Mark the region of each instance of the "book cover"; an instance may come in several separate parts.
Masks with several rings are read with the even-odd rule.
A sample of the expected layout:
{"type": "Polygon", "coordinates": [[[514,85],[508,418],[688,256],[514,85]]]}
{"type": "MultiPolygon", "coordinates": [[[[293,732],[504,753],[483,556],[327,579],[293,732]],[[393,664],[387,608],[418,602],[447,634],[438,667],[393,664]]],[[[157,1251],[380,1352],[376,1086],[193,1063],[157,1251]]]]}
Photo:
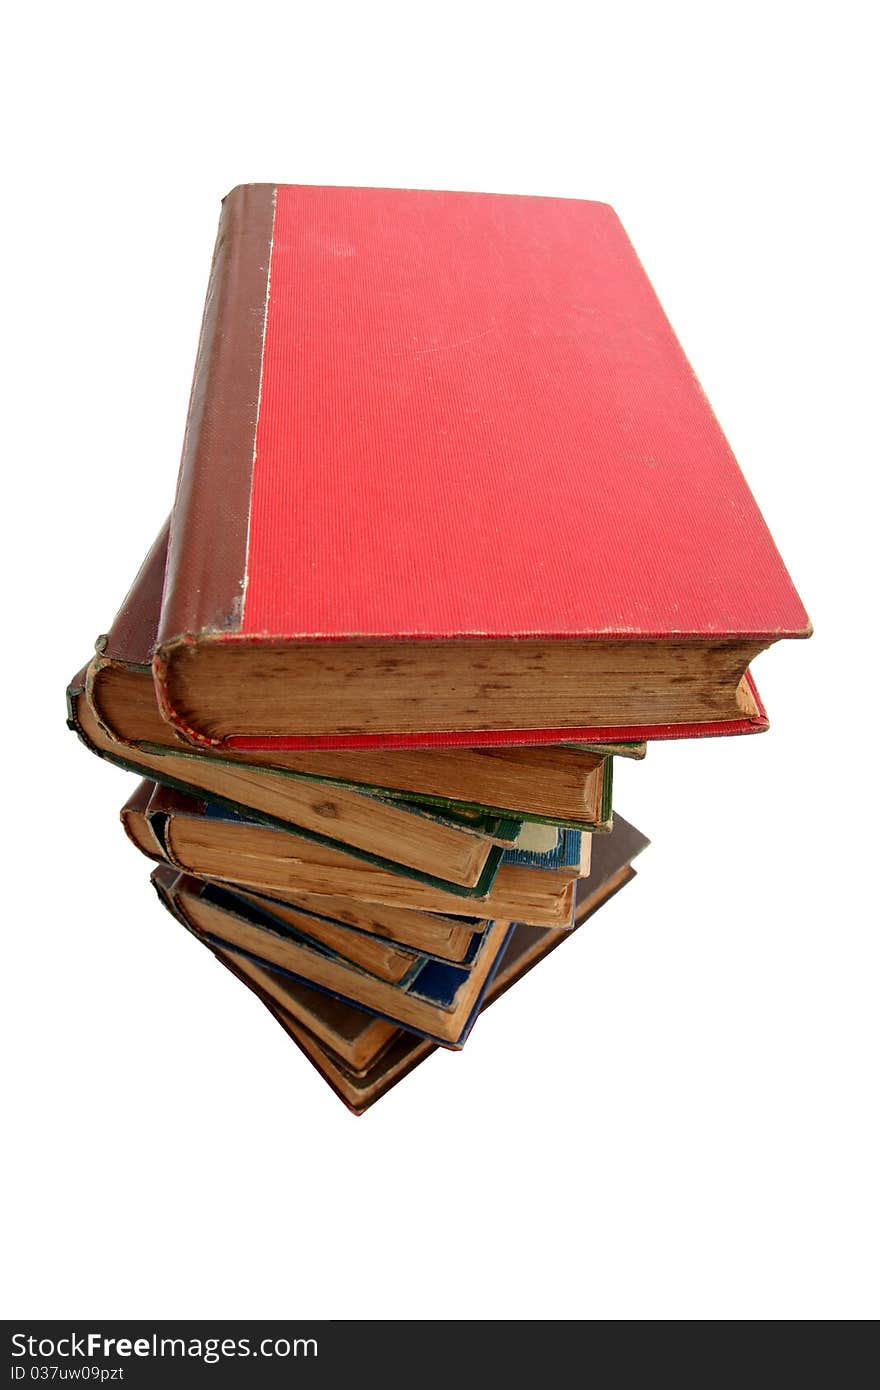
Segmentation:
{"type": "Polygon", "coordinates": [[[741,680],[751,657],[778,638],[808,636],[810,623],[732,453],[616,214],[604,204],[567,199],[265,184],[238,187],[225,199],[198,355],[174,516],[154,673],[162,711],[186,739],[208,746],[353,746],[495,742],[619,741],[695,733],[745,732],[766,723],[753,689],[741,680]],[[683,669],[697,650],[721,672],[717,691],[667,672],[667,688],[638,677],[659,643],[683,669]],[[276,670],[280,654],[291,727],[283,728],[272,680],[250,681],[257,697],[237,701],[237,673],[276,670]],[[452,673],[457,692],[455,725],[423,682],[425,670],[452,673]],[[485,663],[498,662],[509,680],[487,679],[485,663]],[[572,672],[584,682],[584,696],[574,699],[572,672]]]}

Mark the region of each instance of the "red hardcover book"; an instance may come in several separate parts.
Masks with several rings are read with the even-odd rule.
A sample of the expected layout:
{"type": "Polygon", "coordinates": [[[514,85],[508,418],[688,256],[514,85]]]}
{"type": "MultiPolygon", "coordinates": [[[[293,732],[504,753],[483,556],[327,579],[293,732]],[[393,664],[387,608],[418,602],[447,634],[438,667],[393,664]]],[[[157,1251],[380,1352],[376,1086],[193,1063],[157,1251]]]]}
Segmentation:
{"type": "Polygon", "coordinates": [[[745,731],[767,722],[744,675],[752,658],[777,638],[809,635],[809,621],[745,481],[618,218],[605,204],[559,199],[416,191],[253,185],[236,189],[225,199],[199,348],[174,517],[154,674],[164,715],[192,742],[250,747],[589,741],[745,731]]]}

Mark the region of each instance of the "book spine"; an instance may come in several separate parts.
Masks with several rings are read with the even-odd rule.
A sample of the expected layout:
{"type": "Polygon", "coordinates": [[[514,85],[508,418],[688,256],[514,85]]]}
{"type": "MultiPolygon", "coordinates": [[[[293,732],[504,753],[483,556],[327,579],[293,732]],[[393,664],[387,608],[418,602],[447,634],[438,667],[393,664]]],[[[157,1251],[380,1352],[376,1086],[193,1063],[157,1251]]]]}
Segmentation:
{"type": "Polygon", "coordinates": [[[158,535],[142,564],[108,632],[98,637],[95,644],[96,654],[108,662],[141,668],[148,662],[156,640],[157,617],[160,607],[164,582],[170,525],[170,517],[158,535]]]}
{"type": "MultiPolygon", "coordinates": [[[[240,629],[245,583],[251,484],[260,390],[276,192],[274,185],[248,185],[235,188],[224,200],[207,293],[190,400],[175,503],[172,515],[166,572],[154,670],[160,707],[171,722],[181,725],[168,705],[163,648],[207,629],[232,632],[240,629]]],[[[195,731],[180,728],[190,738],[195,731]]]]}

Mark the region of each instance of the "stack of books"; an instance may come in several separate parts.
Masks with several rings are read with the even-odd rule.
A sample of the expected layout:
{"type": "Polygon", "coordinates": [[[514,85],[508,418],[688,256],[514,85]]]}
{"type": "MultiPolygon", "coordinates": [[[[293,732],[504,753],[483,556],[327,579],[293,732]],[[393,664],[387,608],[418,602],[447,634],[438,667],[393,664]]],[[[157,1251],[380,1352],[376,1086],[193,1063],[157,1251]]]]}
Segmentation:
{"type": "Polygon", "coordinates": [[[414,191],[247,185],[226,197],[212,266],[174,508],[108,632],[68,689],[69,724],[92,751],[142,778],[121,814],[127,836],[157,865],[151,879],[167,911],[257,995],[346,1104],[359,1114],[438,1047],[461,1049],[481,1012],[629,881],[645,838],[611,809],[614,758],[642,758],[650,740],[745,734],[768,727],[749,665],[775,639],[810,635],[809,621],[739,469],[619,221],[607,205],[570,200],[414,191]]]}

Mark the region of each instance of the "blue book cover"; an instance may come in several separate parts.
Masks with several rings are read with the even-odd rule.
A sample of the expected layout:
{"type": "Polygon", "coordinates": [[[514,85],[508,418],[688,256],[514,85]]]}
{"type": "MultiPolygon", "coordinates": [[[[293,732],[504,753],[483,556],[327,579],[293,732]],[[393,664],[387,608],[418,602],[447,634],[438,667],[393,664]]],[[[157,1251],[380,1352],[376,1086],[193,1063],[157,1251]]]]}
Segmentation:
{"type": "Polygon", "coordinates": [[[502,864],[550,870],[564,868],[576,868],[580,863],[582,844],[582,835],[580,831],[561,827],[557,829],[555,843],[547,852],[517,847],[504,850],[502,864]]]}

